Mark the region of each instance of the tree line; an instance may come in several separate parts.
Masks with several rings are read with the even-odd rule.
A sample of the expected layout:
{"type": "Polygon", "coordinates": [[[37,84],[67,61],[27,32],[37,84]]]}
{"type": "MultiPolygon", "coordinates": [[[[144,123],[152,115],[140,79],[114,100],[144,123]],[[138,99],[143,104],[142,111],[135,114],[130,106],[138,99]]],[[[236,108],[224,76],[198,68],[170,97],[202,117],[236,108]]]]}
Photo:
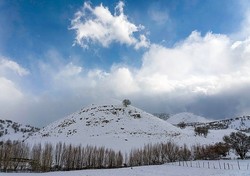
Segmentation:
{"type": "Polygon", "coordinates": [[[187,145],[179,146],[172,142],[152,144],[148,144],[141,148],[132,150],[127,154],[103,147],[74,145],[60,142],[55,145],[49,143],[43,144],[35,144],[31,147],[26,143],[18,141],[10,141],[0,142],[0,171],[6,172],[10,171],[37,172],[42,172],[57,171],[102,168],[116,168],[129,166],[154,165],[170,162],[194,160],[201,160],[218,159],[225,157],[229,154],[230,149],[234,150],[240,157],[242,159],[246,158],[246,155],[250,148],[250,137],[243,133],[239,132],[234,132],[227,136],[223,137],[224,142],[216,143],[212,145],[197,145],[190,147],[185,146],[187,145]]]}
{"type": "Polygon", "coordinates": [[[115,168],[123,166],[123,154],[119,151],[117,152],[111,149],[108,149],[104,147],[86,146],[84,147],[80,145],[76,146],[70,144],[60,143],[62,142],[56,144],[54,148],[53,144],[47,143],[43,145],[40,144],[36,144],[32,147],[25,143],[18,141],[12,141],[8,140],[8,141],[0,143],[0,171],[7,172],[13,171],[36,172],[41,172],[71,170],[87,169],[98,168],[115,168]]]}
{"type": "Polygon", "coordinates": [[[179,147],[179,146],[171,142],[167,142],[166,144],[162,143],[152,144],[148,144],[143,147],[144,148],[131,150],[131,151],[128,158],[128,165],[131,166],[152,165],[156,165],[165,163],[170,162],[181,161],[186,160],[184,161],[190,160],[191,156],[191,152],[185,144],[183,147],[179,147]]]}

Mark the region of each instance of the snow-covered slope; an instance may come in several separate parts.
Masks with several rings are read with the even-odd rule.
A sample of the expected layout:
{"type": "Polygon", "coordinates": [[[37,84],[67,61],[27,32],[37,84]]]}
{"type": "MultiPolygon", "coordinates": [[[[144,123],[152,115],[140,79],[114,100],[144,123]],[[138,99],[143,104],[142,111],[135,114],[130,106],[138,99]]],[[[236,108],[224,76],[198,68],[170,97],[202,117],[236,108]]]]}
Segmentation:
{"type": "Polygon", "coordinates": [[[121,104],[97,105],[92,105],[81,110],[51,124],[30,136],[26,141],[31,143],[46,142],[56,143],[61,141],[66,143],[99,146],[103,146],[117,150],[129,151],[133,148],[138,148],[144,146],[144,144],[153,143],[165,142],[172,141],[182,146],[185,142],[187,145],[204,144],[209,144],[221,141],[224,134],[229,134],[232,130],[223,131],[223,134],[221,131],[211,130],[207,137],[205,138],[201,136],[195,136],[194,133],[193,128],[180,129],[165,121],[132,106],[125,107],[121,104]]]}
{"type": "Polygon", "coordinates": [[[187,123],[204,123],[211,122],[211,120],[209,120],[204,117],[193,114],[194,113],[182,112],[184,113],[180,113],[170,116],[171,117],[167,119],[167,123],[168,122],[172,124],[176,125],[182,122],[187,123]]]}
{"type": "Polygon", "coordinates": [[[3,140],[9,140],[7,139],[14,140],[22,140],[26,139],[29,135],[35,132],[39,131],[39,128],[33,127],[29,125],[23,125],[16,122],[14,122],[10,120],[4,120],[0,119],[0,141],[3,140]]]}

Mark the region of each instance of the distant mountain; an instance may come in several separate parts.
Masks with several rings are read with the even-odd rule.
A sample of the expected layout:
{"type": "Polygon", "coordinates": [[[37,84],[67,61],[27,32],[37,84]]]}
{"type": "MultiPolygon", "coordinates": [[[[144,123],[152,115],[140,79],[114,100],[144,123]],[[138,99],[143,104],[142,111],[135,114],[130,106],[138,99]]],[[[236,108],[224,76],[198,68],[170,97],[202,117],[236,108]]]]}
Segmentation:
{"type": "Polygon", "coordinates": [[[0,119],[0,141],[5,140],[9,140],[7,139],[14,140],[23,140],[27,138],[30,135],[35,132],[39,131],[41,129],[28,125],[23,125],[19,123],[11,121],[12,120],[4,120],[0,119]]]}
{"type": "Polygon", "coordinates": [[[180,113],[170,116],[171,117],[167,119],[167,123],[168,122],[172,124],[176,125],[182,122],[187,123],[205,123],[213,121],[211,120],[210,120],[204,117],[193,114],[194,113],[182,112],[184,113],[180,113]]]}

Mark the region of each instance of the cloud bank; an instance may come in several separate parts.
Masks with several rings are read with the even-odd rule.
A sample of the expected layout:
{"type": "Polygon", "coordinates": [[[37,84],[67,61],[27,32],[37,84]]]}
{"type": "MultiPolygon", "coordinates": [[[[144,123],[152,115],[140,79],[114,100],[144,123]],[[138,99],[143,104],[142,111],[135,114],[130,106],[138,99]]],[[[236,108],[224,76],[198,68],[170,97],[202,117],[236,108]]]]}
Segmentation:
{"type": "MultiPolygon", "coordinates": [[[[40,67],[41,72],[45,73],[50,86],[45,94],[28,99],[27,107],[32,106],[32,115],[35,117],[40,110],[43,115],[44,123],[51,121],[51,116],[62,115],[75,111],[79,107],[103,100],[108,102],[110,98],[121,100],[125,98],[131,99],[132,103],[137,106],[150,112],[161,112],[176,113],[184,111],[190,111],[202,115],[217,118],[232,117],[238,115],[245,115],[249,112],[250,98],[247,93],[250,87],[250,73],[249,69],[250,65],[249,54],[250,43],[249,39],[235,42],[225,35],[214,34],[210,32],[203,36],[198,31],[194,31],[184,40],[175,44],[175,46],[170,48],[160,45],[152,44],[142,57],[142,65],[138,68],[122,65],[114,65],[107,71],[100,69],[88,69],[76,63],[72,62],[65,64],[42,63],[40,67]]],[[[31,113],[28,111],[24,113],[31,113]]]]}

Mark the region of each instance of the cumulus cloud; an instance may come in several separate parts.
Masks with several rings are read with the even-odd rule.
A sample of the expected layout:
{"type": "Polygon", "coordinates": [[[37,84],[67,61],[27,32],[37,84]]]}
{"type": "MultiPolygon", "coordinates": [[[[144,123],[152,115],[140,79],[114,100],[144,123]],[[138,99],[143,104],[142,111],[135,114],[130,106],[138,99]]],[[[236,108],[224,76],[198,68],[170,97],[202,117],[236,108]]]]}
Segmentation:
{"type": "Polygon", "coordinates": [[[114,14],[112,14],[108,8],[102,5],[102,4],[93,8],[89,2],[85,2],[82,9],[75,13],[75,17],[71,22],[71,30],[75,30],[76,34],[75,43],[87,49],[91,43],[96,43],[100,44],[104,47],[108,47],[112,42],[116,42],[121,44],[125,44],[130,46],[134,46],[135,49],[138,49],[142,47],[149,47],[149,41],[145,35],[141,34],[138,40],[135,36],[135,34],[140,32],[145,26],[135,24],[129,21],[128,17],[124,13],[123,7],[124,8],[125,4],[121,1],[116,5],[114,14]]]}
{"type": "Polygon", "coordinates": [[[142,66],[137,76],[141,83],[150,88],[160,91],[171,91],[177,88],[183,88],[181,87],[189,88],[193,91],[197,91],[210,92],[217,91],[220,86],[228,76],[233,76],[235,64],[233,63],[236,62],[232,56],[233,52],[231,48],[231,42],[229,38],[223,35],[219,35],[208,33],[203,37],[198,32],[194,31],[186,40],[176,44],[176,46],[172,48],[168,48],[158,45],[152,45],[149,50],[149,51],[144,54],[142,66]]]}

